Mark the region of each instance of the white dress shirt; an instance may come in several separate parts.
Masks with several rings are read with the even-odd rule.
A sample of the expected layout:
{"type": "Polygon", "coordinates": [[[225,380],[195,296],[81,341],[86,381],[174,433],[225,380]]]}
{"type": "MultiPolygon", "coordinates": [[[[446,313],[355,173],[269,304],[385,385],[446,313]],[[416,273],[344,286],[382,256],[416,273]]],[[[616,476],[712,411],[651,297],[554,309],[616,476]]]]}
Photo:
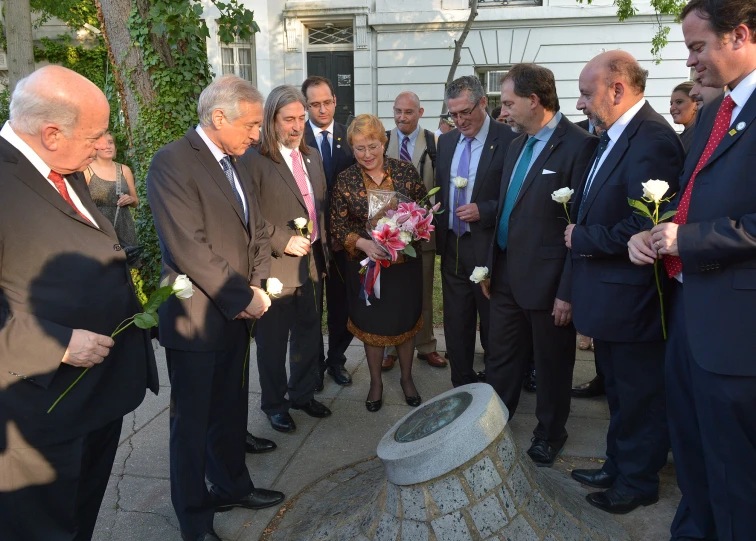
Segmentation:
{"type": "MultiPolygon", "coordinates": [[[[9,122],[6,122],[0,132],[0,137],[2,137],[26,157],[31,163],[57,192],[58,191],[54,183],[48,178],[50,174],[51,169],[37,154],[33,149],[14,132],[9,122]]],[[[77,194],[72,188],[69,182],[64,175],[64,181],[70,197],[78,211],[89,220],[94,226],[99,227],[93,217],[83,205],[77,194]]]]}
{"type": "MultiPolygon", "coordinates": [[[[201,126],[199,125],[195,128],[198,134],[208,147],[213,155],[222,171],[223,171],[223,166],[219,163],[223,158],[227,156],[207,135],[201,126]]],[[[237,172],[233,166],[232,168],[235,187],[241,197],[245,222],[249,222],[248,206],[245,194],[241,187],[237,172]]],[[[229,156],[233,163],[234,158],[229,156]]]]}
{"type": "Polygon", "coordinates": [[[323,155],[322,146],[323,139],[322,138],[322,131],[328,131],[328,139],[330,146],[331,150],[331,154],[333,157],[334,143],[333,145],[334,125],[334,121],[331,122],[330,125],[324,128],[321,128],[314,125],[311,120],[308,120],[312,129],[315,139],[320,150],[321,156],[323,155]]]}
{"type": "MultiPolygon", "coordinates": [[[[490,129],[491,117],[487,114],[485,120],[479,132],[475,135],[471,144],[471,153],[469,167],[468,183],[466,188],[467,200],[464,204],[468,203],[473,193],[479,161],[490,129]]],[[[460,133],[453,157],[451,166],[449,184],[450,182],[449,193],[453,194],[455,188],[453,180],[457,176],[458,168],[461,156],[465,146],[465,136],[460,133]]],[[[453,229],[454,212],[449,212],[449,229],[453,229]]],[[[460,202],[459,207],[464,203],[460,202]]]]}
{"type": "Polygon", "coordinates": [[[410,158],[412,159],[414,155],[414,151],[416,144],[417,139],[421,129],[419,124],[414,131],[410,135],[406,135],[397,128],[398,141],[398,147],[399,149],[397,157],[401,158],[401,149],[404,139],[407,138],[408,139],[407,148],[410,158]]]}
{"type": "MultiPolygon", "coordinates": [[[[316,205],[316,201],[312,184],[310,180],[308,171],[303,160],[307,159],[298,148],[296,149],[299,153],[299,160],[305,175],[309,196],[314,205],[316,205]]],[[[285,162],[295,179],[293,167],[293,160],[291,154],[294,149],[287,148],[282,145],[279,145],[279,150],[284,159],[285,162]]],[[[318,230],[314,227],[311,237],[311,242],[315,242],[318,238],[318,230]]],[[[307,216],[307,217],[309,221],[309,216],[307,216]]],[[[329,135],[330,140],[331,135],[329,135]]]]}

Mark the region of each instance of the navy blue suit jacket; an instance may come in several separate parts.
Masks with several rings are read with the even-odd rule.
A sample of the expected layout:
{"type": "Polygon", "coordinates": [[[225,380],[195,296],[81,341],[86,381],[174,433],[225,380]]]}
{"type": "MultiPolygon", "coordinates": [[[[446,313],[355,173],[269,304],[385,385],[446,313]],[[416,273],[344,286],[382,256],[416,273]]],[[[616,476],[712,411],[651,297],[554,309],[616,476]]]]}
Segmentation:
{"type": "MultiPolygon", "coordinates": [[[[756,190],[752,169],[756,154],[756,94],[753,94],[731,126],[733,129],[742,124],[742,128],[727,133],[694,181],[687,222],[678,228],[678,246],[683,264],[685,319],[690,346],[694,359],[706,370],[720,374],[756,376],[753,335],[756,324],[756,190]]],[[[681,178],[681,195],[706,145],[723,96],[704,109],[681,178]]]]}
{"type": "MultiPolygon", "coordinates": [[[[679,138],[668,122],[646,103],[629,123],[605,159],[594,179],[584,203],[585,209],[572,234],[573,282],[572,298],[574,323],[579,333],[598,339],[617,342],[648,342],[662,339],[660,309],[652,266],[635,266],[629,261],[627,243],[631,236],[652,226],[650,220],[635,213],[628,203],[628,198],[639,200],[643,194],[642,183],[651,179],[666,180],[670,185],[669,195],[678,192],[678,180],[684,161],[685,154],[679,138]]],[[[577,194],[576,202],[581,201],[590,165],[577,194]]],[[[579,207],[579,202],[572,209],[572,222],[576,223],[579,207]]]]}

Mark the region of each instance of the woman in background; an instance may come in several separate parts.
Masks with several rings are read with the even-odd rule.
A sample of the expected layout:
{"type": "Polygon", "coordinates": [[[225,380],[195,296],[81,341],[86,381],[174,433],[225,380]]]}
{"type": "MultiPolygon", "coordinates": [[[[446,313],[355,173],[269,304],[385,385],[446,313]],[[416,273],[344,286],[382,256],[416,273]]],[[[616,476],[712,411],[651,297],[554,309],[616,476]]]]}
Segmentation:
{"type": "Polygon", "coordinates": [[[684,130],[679,136],[683,145],[686,155],[693,140],[696,122],[697,102],[690,96],[690,92],[694,85],[693,81],[686,81],[676,86],[673,91],[670,100],[670,113],[675,124],[683,124],[684,130]]]}

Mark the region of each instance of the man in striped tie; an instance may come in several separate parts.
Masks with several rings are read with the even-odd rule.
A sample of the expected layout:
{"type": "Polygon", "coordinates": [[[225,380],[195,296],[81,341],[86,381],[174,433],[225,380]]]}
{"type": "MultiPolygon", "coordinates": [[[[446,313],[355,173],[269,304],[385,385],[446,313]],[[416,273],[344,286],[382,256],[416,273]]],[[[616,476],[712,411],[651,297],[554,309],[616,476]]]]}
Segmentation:
{"type": "Polygon", "coordinates": [[[717,539],[721,541],[753,539],[756,528],[756,444],[756,363],[754,357],[756,282],[756,186],[753,181],[753,156],[756,145],[756,42],[756,0],[691,0],[681,12],[682,28],[689,54],[687,65],[695,69],[702,85],[713,88],[726,87],[725,95],[708,104],[702,113],[673,207],[678,210],[673,220],[634,236],[629,243],[630,260],[644,266],[662,258],[667,275],[671,277],[668,298],[670,303],[666,363],[669,426],[681,499],[671,530],[672,539],[717,539]]]}

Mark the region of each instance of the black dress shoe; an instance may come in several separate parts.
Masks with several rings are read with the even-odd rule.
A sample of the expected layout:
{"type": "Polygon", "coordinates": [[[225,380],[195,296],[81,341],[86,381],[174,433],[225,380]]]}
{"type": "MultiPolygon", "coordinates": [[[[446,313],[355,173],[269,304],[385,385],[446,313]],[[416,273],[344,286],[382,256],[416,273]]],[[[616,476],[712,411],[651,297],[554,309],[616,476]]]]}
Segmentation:
{"type": "Polygon", "coordinates": [[[483,371],[477,372],[477,374],[476,375],[479,382],[485,382],[486,380],[486,374],[485,370],[483,371]]]}
{"type": "Polygon", "coordinates": [[[366,409],[370,412],[376,412],[380,410],[382,406],[382,398],[383,388],[381,385],[381,395],[379,399],[374,401],[366,400],[365,403],[366,409]]]}
{"type": "Polygon", "coordinates": [[[527,372],[523,382],[523,387],[526,391],[531,393],[536,391],[536,372],[535,368],[530,368],[527,372]]]}
{"type": "Polygon", "coordinates": [[[605,394],[604,377],[597,375],[594,379],[586,383],[573,387],[571,393],[573,397],[580,398],[588,398],[600,396],[605,394]]]}
{"type": "Polygon", "coordinates": [[[412,407],[416,407],[420,405],[422,401],[421,396],[419,395],[414,396],[410,397],[406,395],[405,396],[405,400],[408,405],[412,407]]]}
{"type": "Polygon", "coordinates": [[[295,404],[291,404],[291,409],[303,411],[312,417],[319,418],[327,417],[331,415],[330,409],[313,398],[301,405],[295,404]]]}
{"type": "Polygon", "coordinates": [[[343,366],[338,368],[333,368],[329,367],[326,372],[332,377],[336,384],[341,385],[349,385],[352,383],[352,379],[350,375],[346,369],[343,366]]]}
{"type": "Polygon", "coordinates": [[[181,537],[183,541],[222,541],[220,537],[212,530],[205,533],[198,536],[190,536],[182,532],[181,537]]]}
{"type": "Polygon", "coordinates": [[[617,476],[612,476],[606,473],[601,469],[576,469],[571,472],[571,477],[582,484],[595,488],[606,489],[612,488],[617,476]]]}
{"type": "Polygon", "coordinates": [[[273,441],[262,438],[255,437],[251,433],[247,432],[246,439],[246,453],[257,454],[269,452],[273,450],[277,447],[273,441]]]}
{"type": "Polygon", "coordinates": [[[296,428],[295,422],[291,416],[287,411],[283,413],[273,414],[268,416],[272,428],[280,432],[293,432],[296,428]]]}
{"type": "Polygon", "coordinates": [[[280,504],[285,498],[284,494],[280,492],[266,489],[255,488],[247,495],[237,500],[228,500],[221,498],[211,489],[211,496],[215,505],[216,512],[224,512],[236,507],[243,507],[249,509],[262,509],[280,504]]]}
{"type": "Polygon", "coordinates": [[[314,389],[314,393],[319,393],[323,391],[324,389],[324,372],[320,372],[319,374],[319,378],[314,389]]]}
{"type": "Polygon", "coordinates": [[[586,500],[595,507],[604,511],[614,514],[625,514],[630,512],[640,506],[646,506],[654,504],[658,502],[658,494],[651,496],[634,496],[623,493],[613,488],[602,492],[597,492],[586,495],[586,500]]]}
{"type": "Polygon", "coordinates": [[[528,449],[527,453],[533,461],[538,467],[548,467],[552,466],[556,458],[563,451],[563,446],[559,448],[555,448],[549,445],[546,440],[538,438],[533,438],[531,447],[528,449]]]}

